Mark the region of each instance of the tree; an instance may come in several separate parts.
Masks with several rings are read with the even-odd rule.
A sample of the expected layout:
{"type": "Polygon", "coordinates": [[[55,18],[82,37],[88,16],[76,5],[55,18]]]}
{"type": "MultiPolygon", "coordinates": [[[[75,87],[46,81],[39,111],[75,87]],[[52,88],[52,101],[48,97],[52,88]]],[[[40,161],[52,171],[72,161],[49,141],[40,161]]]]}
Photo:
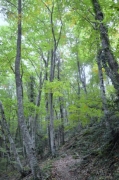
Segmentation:
{"type": "Polygon", "coordinates": [[[17,46],[17,51],[15,63],[15,70],[16,88],[17,99],[18,111],[18,118],[19,124],[23,137],[24,143],[26,150],[27,156],[29,160],[29,162],[34,179],[41,179],[41,172],[38,166],[38,164],[37,159],[35,153],[36,155],[35,149],[33,145],[33,143],[28,130],[25,122],[23,108],[23,98],[22,84],[20,70],[21,52],[21,43],[22,27],[21,23],[22,17],[21,0],[18,0],[18,23],[17,46]]]}
{"type": "Polygon", "coordinates": [[[0,107],[1,121],[2,128],[4,129],[5,133],[6,136],[7,134],[7,137],[9,140],[12,151],[13,152],[16,163],[16,167],[17,169],[20,173],[23,178],[26,174],[21,163],[18,152],[17,151],[16,146],[10,132],[8,125],[6,120],[4,111],[3,106],[1,101],[0,103],[0,107]]]}
{"type": "Polygon", "coordinates": [[[100,56],[100,60],[102,60],[102,62],[107,74],[110,78],[111,79],[114,86],[117,91],[117,95],[118,97],[119,87],[119,78],[118,69],[118,65],[117,61],[116,61],[112,51],[111,49],[110,42],[108,35],[108,29],[104,23],[103,24],[104,16],[104,15],[102,11],[99,3],[98,0],[92,0],[92,4],[94,9],[95,15],[96,24],[96,28],[98,27],[97,31],[98,30],[100,34],[101,45],[100,56]]]}
{"type": "MultiPolygon", "coordinates": [[[[75,129],[81,125],[85,125],[99,121],[103,116],[107,123],[108,113],[114,113],[114,110],[109,111],[108,98],[110,101],[112,93],[116,100],[116,96],[110,80],[108,86],[104,86],[107,82],[105,72],[110,78],[116,90],[118,91],[118,63],[116,60],[118,53],[117,47],[119,42],[112,37],[118,37],[118,28],[115,8],[111,9],[110,6],[118,6],[118,4],[112,3],[107,6],[107,0],[105,2],[101,0],[81,1],[76,0],[72,1],[58,1],[60,0],[45,1],[31,0],[23,1],[21,7],[17,8],[17,1],[14,0],[10,1],[2,1],[2,6],[4,6],[8,26],[2,27],[0,30],[0,49],[2,53],[0,55],[0,81],[2,85],[0,88],[0,93],[3,104],[7,122],[10,126],[10,132],[13,139],[16,137],[16,146],[23,148],[26,152],[32,172],[35,179],[38,169],[38,162],[36,156],[36,147],[39,154],[43,145],[42,153],[49,150],[54,157],[57,150],[60,145],[65,143],[65,132],[71,133],[70,129],[75,129]],[[15,91],[15,81],[16,83],[17,97],[15,91]],[[17,114],[19,121],[19,127],[17,121],[17,114]],[[109,14],[114,13],[114,18],[109,14]],[[15,27],[18,26],[18,33],[15,27]],[[114,25],[107,25],[112,23],[114,25]],[[49,142],[45,144],[46,140],[49,142]],[[41,138],[43,142],[42,146],[41,138]]],[[[19,0],[19,5],[22,3],[19,0]]]]}

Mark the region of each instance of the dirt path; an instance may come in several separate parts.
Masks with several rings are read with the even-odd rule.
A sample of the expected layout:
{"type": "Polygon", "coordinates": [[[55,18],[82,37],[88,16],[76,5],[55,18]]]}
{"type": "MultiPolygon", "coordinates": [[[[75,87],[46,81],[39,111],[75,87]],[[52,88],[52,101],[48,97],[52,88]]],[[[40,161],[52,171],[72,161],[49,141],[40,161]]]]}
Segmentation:
{"type": "Polygon", "coordinates": [[[54,162],[52,172],[52,177],[57,180],[78,180],[79,178],[75,172],[75,165],[81,161],[80,159],[73,159],[71,155],[64,158],[61,158],[61,159],[54,162]]]}

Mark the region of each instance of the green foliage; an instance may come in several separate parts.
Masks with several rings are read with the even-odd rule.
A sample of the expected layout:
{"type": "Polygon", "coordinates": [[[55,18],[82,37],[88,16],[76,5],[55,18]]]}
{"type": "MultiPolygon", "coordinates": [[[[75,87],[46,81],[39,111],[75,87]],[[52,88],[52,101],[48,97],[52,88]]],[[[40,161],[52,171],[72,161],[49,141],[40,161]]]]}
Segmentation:
{"type": "Polygon", "coordinates": [[[75,123],[77,122],[77,123],[81,122],[83,126],[84,125],[91,123],[91,119],[95,118],[100,119],[103,115],[102,106],[102,102],[100,98],[99,90],[97,88],[97,92],[95,91],[94,93],[93,91],[89,93],[88,93],[87,97],[85,94],[82,94],[81,98],[78,100],[77,100],[75,104],[71,104],[69,107],[69,120],[73,122],[76,125],[75,123]]]}
{"type": "MultiPolygon", "coordinates": [[[[49,122],[50,106],[48,97],[49,93],[53,93],[54,122],[53,121],[55,130],[61,125],[62,121],[64,122],[65,130],[72,129],[80,123],[84,126],[92,122],[92,119],[100,120],[103,115],[102,104],[99,81],[98,69],[96,61],[98,45],[100,44],[100,39],[99,32],[95,28],[96,21],[94,15],[92,4],[90,0],[82,1],[75,0],[73,1],[61,1],[57,0],[51,1],[42,1],[38,2],[38,0],[28,0],[23,2],[22,15],[22,47],[21,52],[22,56],[21,65],[21,76],[23,92],[24,116],[27,121],[31,115],[34,118],[36,114],[38,115],[37,124],[38,125],[37,132],[42,131],[44,139],[48,137],[47,130],[49,122]],[[52,52],[55,53],[55,67],[54,71],[55,77],[53,82],[50,82],[50,72],[52,56],[52,52]],[[31,92],[29,86],[30,80],[28,78],[32,76],[35,78],[33,86],[34,92],[34,99],[32,103],[29,98],[31,92]],[[81,70],[84,68],[85,70],[87,94],[83,91],[83,84],[81,78],[84,80],[84,75],[81,70]],[[40,90],[41,92],[42,90],[39,108],[36,104],[40,90]],[[61,119],[61,104],[63,108],[64,119],[61,119]],[[77,66],[77,62],[79,61],[80,71],[77,66]],[[58,68],[58,63],[60,64],[59,69],[58,68]]],[[[17,15],[17,1],[13,0],[11,2],[3,1],[2,2],[6,9],[6,17],[8,24],[7,26],[0,27],[0,76],[0,98],[2,101],[5,108],[5,115],[11,131],[14,136],[16,132],[18,124],[17,112],[16,91],[14,75],[15,59],[16,55],[17,23],[18,18],[17,15]]],[[[119,54],[118,48],[119,44],[118,15],[119,3],[112,2],[111,0],[107,1],[100,0],[101,7],[105,15],[103,23],[107,26],[111,45],[116,59],[119,54]]],[[[109,81],[108,86],[104,69],[103,68],[104,82],[106,85],[106,93],[112,107],[114,105],[112,97],[113,95],[115,98],[115,92],[113,87],[109,81]]]]}
{"type": "Polygon", "coordinates": [[[0,167],[0,172],[1,174],[6,172],[7,164],[7,159],[5,158],[1,158],[0,161],[0,165],[1,169],[0,167]]]}
{"type": "Polygon", "coordinates": [[[45,93],[54,93],[52,94],[56,97],[62,96],[64,95],[60,92],[64,92],[62,90],[64,89],[66,85],[65,86],[65,82],[61,81],[58,81],[56,78],[53,82],[45,81],[44,89],[45,93]]]}
{"type": "Polygon", "coordinates": [[[5,149],[1,147],[0,148],[0,152],[5,153],[6,153],[6,149],[5,149]]]}

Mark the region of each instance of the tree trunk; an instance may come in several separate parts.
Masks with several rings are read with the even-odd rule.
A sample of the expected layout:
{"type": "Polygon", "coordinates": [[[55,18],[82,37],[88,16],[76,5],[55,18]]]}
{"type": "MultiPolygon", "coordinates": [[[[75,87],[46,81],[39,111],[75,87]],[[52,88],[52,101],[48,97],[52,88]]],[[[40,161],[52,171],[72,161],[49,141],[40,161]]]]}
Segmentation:
{"type": "MultiPolygon", "coordinates": [[[[34,147],[36,147],[36,133],[38,130],[38,118],[39,116],[37,112],[35,112],[35,116],[33,120],[32,136],[32,140],[33,140],[34,147]]],[[[39,90],[36,104],[37,107],[40,107],[41,101],[42,89],[44,81],[44,79],[42,79],[42,72],[40,72],[39,81],[39,90]]]]}
{"type": "Polygon", "coordinates": [[[16,163],[16,167],[18,171],[19,171],[21,175],[24,175],[24,172],[23,167],[20,160],[16,147],[13,139],[10,132],[7,122],[5,116],[3,106],[1,101],[0,103],[0,107],[1,121],[2,126],[4,129],[6,133],[5,133],[8,137],[10,144],[12,152],[13,152],[16,163]]]}
{"type": "Polygon", "coordinates": [[[21,132],[23,136],[25,146],[27,155],[33,176],[34,179],[42,179],[41,176],[41,172],[38,166],[37,158],[36,157],[36,153],[34,147],[33,148],[32,138],[31,138],[25,122],[24,115],[23,107],[22,92],[22,85],[20,71],[21,53],[21,34],[22,30],[21,25],[21,19],[22,17],[21,12],[22,14],[21,7],[21,0],[18,0],[18,27],[17,44],[17,51],[15,65],[15,71],[16,89],[17,100],[18,112],[18,118],[19,124],[21,131],[21,132]]]}
{"type": "Polygon", "coordinates": [[[50,139],[51,151],[53,158],[55,155],[55,150],[54,137],[54,114],[53,101],[53,93],[49,93],[49,99],[50,113],[50,127],[49,125],[50,129],[50,139]]]}
{"type": "MultiPolygon", "coordinates": [[[[64,114],[63,109],[64,111],[63,102],[63,97],[59,97],[60,109],[61,125],[60,128],[60,137],[61,141],[60,141],[63,146],[64,144],[64,114]]],[[[58,70],[58,77],[57,77],[59,81],[61,80],[60,75],[61,70],[60,66],[61,66],[60,62],[60,58],[58,58],[58,66],[57,64],[58,68],[57,66],[58,70]]]]}
{"type": "Polygon", "coordinates": [[[60,107],[60,112],[61,120],[60,133],[61,145],[64,145],[64,115],[63,108],[64,110],[63,105],[63,98],[61,97],[59,97],[60,107]]]}
{"type": "MultiPolygon", "coordinates": [[[[79,78],[82,84],[82,86],[84,90],[85,94],[87,94],[86,83],[86,81],[85,70],[83,66],[81,67],[79,62],[79,58],[77,56],[77,62],[78,72],[79,78]]],[[[80,93],[80,90],[79,91],[80,93]]]]}
{"type": "MultiPolygon", "coordinates": [[[[47,127],[48,141],[48,151],[51,152],[51,148],[50,137],[50,123],[49,108],[49,94],[47,93],[45,93],[45,103],[46,115],[45,119],[47,123],[47,127]]],[[[45,67],[45,71],[44,80],[48,81],[48,69],[50,57],[51,52],[49,51],[48,50],[47,58],[44,57],[42,50],[41,51],[41,58],[43,59],[45,67]]]]}
{"type": "Polygon", "coordinates": [[[98,71],[99,75],[100,85],[101,96],[102,100],[104,113],[106,125],[107,129],[109,127],[108,116],[109,111],[108,113],[108,111],[107,102],[105,90],[104,82],[102,68],[102,63],[100,57],[101,56],[97,56],[98,71]]]}
{"type": "MultiPolygon", "coordinates": [[[[54,138],[54,115],[53,100],[53,93],[51,88],[49,95],[49,103],[50,117],[50,127],[49,125],[50,129],[50,138],[51,152],[53,157],[54,157],[56,152],[55,151],[55,146],[54,141],[55,143],[54,138]]],[[[55,49],[53,50],[51,50],[51,58],[50,73],[50,82],[53,82],[54,79],[55,65],[56,52],[55,49]]]]}
{"type": "Polygon", "coordinates": [[[103,22],[104,16],[99,3],[98,0],[92,0],[92,2],[95,14],[95,20],[97,20],[96,26],[96,30],[99,30],[101,42],[101,45],[100,56],[102,60],[103,66],[104,67],[107,74],[110,78],[113,84],[115,89],[117,90],[117,95],[119,100],[119,75],[118,71],[119,67],[117,61],[115,59],[110,47],[110,43],[108,35],[108,30],[106,26],[103,22]]]}

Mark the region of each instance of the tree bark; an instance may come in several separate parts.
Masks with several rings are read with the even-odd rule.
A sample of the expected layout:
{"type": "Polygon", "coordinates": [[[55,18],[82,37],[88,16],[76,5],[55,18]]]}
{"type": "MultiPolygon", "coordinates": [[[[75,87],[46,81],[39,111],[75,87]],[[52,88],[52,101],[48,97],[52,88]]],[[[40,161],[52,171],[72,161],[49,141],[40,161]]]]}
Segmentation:
{"type": "MultiPolygon", "coordinates": [[[[61,125],[59,129],[60,129],[60,133],[61,145],[64,145],[64,114],[63,109],[64,111],[63,102],[63,97],[59,97],[60,109],[61,125]]],[[[61,79],[60,74],[61,70],[60,66],[61,66],[60,62],[60,58],[58,58],[58,68],[57,66],[58,70],[58,77],[57,77],[60,82],[61,79]]]]}
{"type": "MultiPolygon", "coordinates": [[[[34,126],[33,124],[32,138],[34,146],[35,148],[36,146],[36,134],[38,130],[38,118],[39,116],[37,112],[35,112],[35,116],[33,120],[33,122],[34,126]]],[[[39,90],[36,104],[37,107],[40,107],[41,101],[42,89],[44,82],[45,78],[46,77],[42,78],[42,72],[40,72],[39,81],[39,90]]]]}
{"type": "Polygon", "coordinates": [[[63,108],[64,110],[63,105],[63,98],[61,97],[59,97],[60,107],[60,112],[61,120],[60,133],[61,145],[64,145],[64,141],[65,143],[64,138],[64,117],[63,108]]]}
{"type": "Polygon", "coordinates": [[[105,117],[106,127],[109,128],[108,115],[109,114],[108,109],[106,96],[104,82],[103,74],[102,69],[102,63],[100,57],[100,55],[98,55],[97,58],[98,70],[100,83],[100,87],[101,95],[103,106],[104,115],[105,117]]]}
{"type": "Polygon", "coordinates": [[[24,115],[23,106],[23,102],[22,95],[23,97],[22,90],[22,85],[20,71],[21,53],[21,38],[22,30],[21,21],[22,15],[21,4],[21,0],[18,0],[18,26],[17,43],[17,51],[15,63],[15,71],[16,89],[17,100],[18,112],[18,118],[19,124],[23,137],[26,150],[27,155],[33,176],[34,179],[42,179],[41,174],[41,172],[38,166],[37,158],[36,157],[36,153],[34,147],[33,148],[32,138],[31,138],[25,122],[24,115]]]}
{"type": "MultiPolygon", "coordinates": [[[[87,94],[86,81],[85,70],[83,66],[81,68],[79,61],[78,54],[77,57],[77,62],[78,72],[79,78],[82,84],[82,86],[84,90],[85,94],[87,94]]],[[[80,88],[79,91],[80,93],[80,88]]]]}
{"type": "Polygon", "coordinates": [[[102,11],[98,0],[92,0],[92,3],[95,14],[95,20],[97,20],[96,25],[96,30],[98,30],[100,34],[101,45],[100,56],[102,60],[103,66],[104,67],[107,74],[110,78],[111,79],[115,89],[117,90],[117,95],[119,100],[119,75],[118,71],[119,67],[117,62],[114,57],[113,52],[111,50],[110,43],[108,35],[108,28],[104,24],[103,22],[104,16],[102,11]]]}
{"type": "Polygon", "coordinates": [[[16,167],[18,171],[19,171],[21,175],[25,175],[23,174],[25,173],[19,157],[15,144],[10,132],[7,122],[5,116],[3,106],[1,101],[0,103],[0,107],[1,121],[2,126],[4,129],[6,133],[5,133],[7,136],[9,140],[11,147],[12,152],[13,152],[16,163],[16,167]]]}
{"type": "MultiPolygon", "coordinates": [[[[50,117],[50,127],[49,125],[50,129],[50,139],[51,151],[53,158],[55,155],[55,151],[54,136],[54,115],[53,100],[53,93],[51,89],[51,92],[49,94],[49,103],[50,117]]],[[[53,82],[54,78],[55,64],[55,56],[54,52],[55,54],[54,50],[51,50],[51,58],[50,73],[50,82],[53,82]]]]}

